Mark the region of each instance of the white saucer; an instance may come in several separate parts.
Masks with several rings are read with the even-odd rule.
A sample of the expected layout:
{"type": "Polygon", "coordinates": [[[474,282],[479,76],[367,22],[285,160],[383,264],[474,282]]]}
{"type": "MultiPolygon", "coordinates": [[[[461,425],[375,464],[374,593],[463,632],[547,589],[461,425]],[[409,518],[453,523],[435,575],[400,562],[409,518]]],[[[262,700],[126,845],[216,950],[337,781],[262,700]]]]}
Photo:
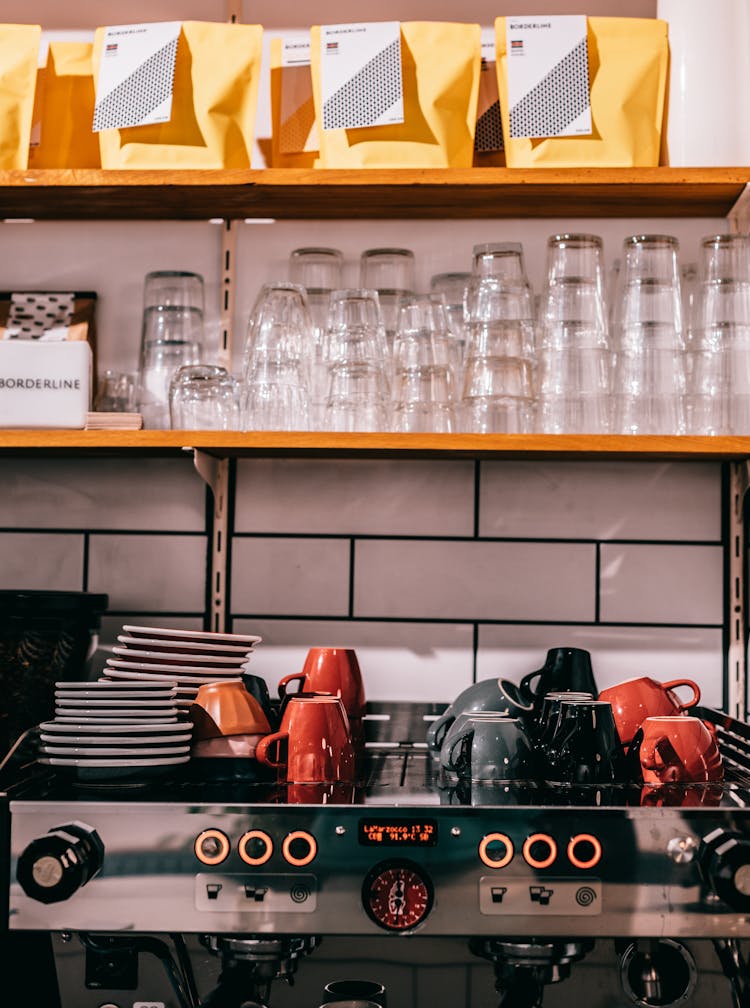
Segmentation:
{"type": "Polygon", "coordinates": [[[151,672],[128,672],[108,666],[106,674],[114,680],[131,678],[135,676],[152,682],[167,683],[175,683],[179,686],[194,686],[196,690],[200,685],[225,681],[239,680],[241,676],[224,673],[219,676],[194,676],[172,675],[166,672],[157,673],[151,672]]]}
{"type": "Polygon", "coordinates": [[[97,710],[96,714],[79,711],[69,711],[55,714],[55,721],[82,723],[90,722],[103,723],[118,722],[124,724],[134,723],[148,724],[146,723],[177,721],[178,708],[173,706],[163,710],[147,711],[126,708],[111,710],[97,710]]]}
{"type": "Polygon", "coordinates": [[[162,689],[134,689],[132,685],[122,684],[119,688],[105,691],[82,691],[72,692],[61,690],[55,690],[55,699],[64,702],[71,701],[86,700],[88,705],[95,705],[101,703],[115,704],[121,701],[130,701],[134,699],[143,700],[147,702],[162,700],[167,701],[171,700],[175,694],[174,688],[170,688],[165,683],[162,689]]]}
{"type": "Polygon", "coordinates": [[[112,668],[121,670],[146,671],[165,673],[169,676],[173,675],[202,676],[212,678],[232,676],[238,678],[246,665],[225,667],[207,666],[192,666],[172,665],[154,662],[134,662],[126,661],[121,658],[107,658],[106,663],[107,669],[112,668]]]}
{"type": "Polygon", "coordinates": [[[174,719],[169,722],[148,721],[129,724],[119,724],[114,721],[108,721],[104,724],[91,724],[89,719],[77,719],[75,724],[61,723],[57,721],[45,722],[38,726],[41,732],[55,734],[59,733],[64,735],[80,733],[105,735],[150,734],[155,732],[164,733],[173,733],[187,731],[191,729],[190,723],[178,722],[174,719]]]}
{"type": "Polygon", "coordinates": [[[79,699],[65,699],[56,704],[56,708],[76,709],[85,708],[93,710],[104,708],[116,709],[135,706],[132,702],[133,698],[138,699],[138,709],[144,708],[150,711],[155,709],[169,707],[171,703],[172,691],[169,690],[165,699],[143,699],[136,692],[133,697],[120,699],[111,698],[79,699]]]}
{"type": "Polygon", "coordinates": [[[127,761],[113,759],[89,760],[60,757],[40,757],[38,761],[42,764],[74,769],[76,778],[82,782],[107,782],[131,780],[135,784],[152,777],[162,776],[168,773],[170,767],[190,762],[190,755],[176,757],[150,758],[135,761],[131,756],[127,761]]]}
{"type": "MultiPolygon", "coordinates": [[[[75,693],[81,693],[86,696],[98,692],[106,692],[111,689],[119,689],[126,688],[121,684],[117,684],[101,679],[93,681],[84,681],[56,682],[54,685],[55,691],[75,693]]],[[[154,684],[133,682],[133,688],[142,689],[158,689],[160,684],[154,684]]]]}
{"type": "Polygon", "coordinates": [[[40,748],[45,755],[87,759],[91,757],[98,760],[118,757],[124,760],[133,757],[170,757],[188,754],[190,749],[190,745],[184,745],[160,748],[156,747],[143,748],[129,747],[101,747],[79,746],[62,746],[44,745],[40,748]]]}
{"type": "Polygon", "coordinates": [[[122,661],[128,661],[134,664],[152,662],[163,664],[201,668],[206,667],[238,667],[247,664],[252,656],[252,650],[246,650],[235,656],[229,656],[213,654],[196,654],[187,652],[179,653],[113,646],[112,653],[122,661]]]}
{"type": "Polygon", "coordinates": [[[91,747],[112,746],[122,746],[137,747],[154,745],[163,747],[185,743],[190,743],[192,739],[192,734],[184,733],[171,735],[151,734],[141,736],[128,734],[120,735],[99,735],[83,732],[75,735],[63,735],[44,733],[40,734],[41,741],[46,744],[43,748],[50,752],[50,746],[87,746],[91,747]]]}
{"type": "Polygon", "coordinates": [[[253,644],[237,645],[215,643],[206,643],[188,640],[184,641],[144,637],[137,637],[122,635],[118,635],[117,639],[119,643],[138,649],[146,649],[177,654],[185,652],[208,654],[221,654],[229,657],[237,655],[245,655],[257,645],[253,644]]]}
{"type": "Polygon", "coordinates": [[[252,645],[262,642],[262,637],[255,635],[219,633],[208,631],[200,631],[130,625],[123,625],[122,629],[129,635],[138,637],[173,638],[179,640],[190,640],[215,643],[242,644],[252,645]]]}

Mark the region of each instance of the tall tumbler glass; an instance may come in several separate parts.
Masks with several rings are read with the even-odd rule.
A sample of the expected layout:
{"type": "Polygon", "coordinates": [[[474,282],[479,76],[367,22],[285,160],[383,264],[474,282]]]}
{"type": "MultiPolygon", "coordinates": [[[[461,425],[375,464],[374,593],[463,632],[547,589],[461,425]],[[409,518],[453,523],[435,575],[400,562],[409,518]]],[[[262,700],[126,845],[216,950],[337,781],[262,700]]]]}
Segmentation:
{"type": "Polygon", "coordinates": [[[339,249],[324,247],[303,247],[292,250],[289,260],[289,273],[291,281],[305,288],[312,323],[313,343],[310,392],[311,404],[311,424],[314,429],[320,429],[323,424],[324,403],[327,390],[326,383],[327,374],[323,357],[323,345],[331,292],[343,288],[343,254],[339,249]]]}
{"type": "Polygon", "coordinates": [[[473,274],[466,272],[450,272],[432,275],[430,282],[430,288],[431,292],[444,295],[450,331],[457,344],[456,351],[456,357],[459,363],[455,375],[457,383],[462,382],[462,371],[465,352],[467,318],[466,313],[467,291],[473,274]]]}
{"type": "Polygon", "coordinates": [[[393,364],[392,427],[395,431],[432,432],[452,432],[455,428],[454,390],[455,386],[456,342],[451,336],[445,302],[442,294],[406,295],[400,303],[397,328],[394,341],[393,364]]]}
{"type": "MultiPolygon", "coordinates": [[[[467,295],[468,324],[462,395],[460,407],[461,429],[468,432],[530,433],[533,428],[535,339],[531,291],[522,272],[502,270],[494,274],[476,275],[472,278],[467,295]]],[[[509,261],[519,264],[520,246],[516,246],[517,251],[509,261]]]]}
{"type": "Polygon", "coordinates": [[[281,282],[263,285],[250,316],[243,363],[242,392],[242,425],[245,430],[307,430],[310,424],[310,379],[314,345],[311,320],[304,288],[291,283],[281,282]]]}
{"type": "Polygon", "coordinates": [[[378,295],[375,290],[358,288],[335,291],[331,294],[328,319],[323,347],[323,357],[327,373],[327,391],[324,408],[324,429],[337,431],[384,431],[389,427],[390,359],[386,349],[385,336],[378,295]]]}
{"type": "Polygon", "coordinates": [[[606,433],[610,426],[611,357],[604,290],[603,245],[601,237],[585,234],[560,234],[548,238],[546,283],[540,306],[540,335],[538,351],[538,430],[543,433],[606,433]]]}
{"type": "Polygon", "coordinates": [[[399,299],[405,294],[413,293],[416,288],[416,279],[415,257],[413,251],[403,248],[376,248],[363,251],[360,258],[360,288],[373,289],[378,292],[379,302],[389,349],[392,345],[397,323],[398,307],[399,299]]]}
{"type": "Polygon", "coordinates": [[[615,337],[616,361],[614,381],[615,431],[619,433],[646,434],[685,434],[685,351],[682,322],[682,297],[678,259],[679,244],[675,237],[661,235],[637,235],[624,239],[622,279],[615,337]]]}
{"type": "Polygon", "coordinates": [[[202,277],[196,273],[169,270],[152,272],[146,275],[144,286],[144,306],[138,376],[138,410],[142,414],[144,427],[154,429],[168,429],[170,425],[169,404],[169,387],[172,376],[180,366],[200,363],[203,353],[204,331],[204,287],[202,277]]]}
{"type": "Polygon", "coordinates": [[[221,430],[238,430],[240,417],[237,382],[224,367],[203,364],[182,366],[173,376],[170,385],[170,404],[171,426],[176,429],[221,430]]]}
{"type": "Polygon", "coordinates": [[[692,349],[692,366],[689,383],[688,406],[688,430],[695,434],[750,434],[750,236],[722,234],[704,238],[700,243],[699,276],[695,300],[692,349]]]}

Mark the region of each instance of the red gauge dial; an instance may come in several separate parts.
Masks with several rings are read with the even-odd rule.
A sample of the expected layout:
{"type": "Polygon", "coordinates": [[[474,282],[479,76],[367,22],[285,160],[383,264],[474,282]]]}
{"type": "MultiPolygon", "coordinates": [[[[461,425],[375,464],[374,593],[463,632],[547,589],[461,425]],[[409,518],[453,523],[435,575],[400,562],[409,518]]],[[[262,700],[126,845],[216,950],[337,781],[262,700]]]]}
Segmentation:
{"type": "Polygon", "coordinates": [[[419,867],[407,861],[394,861],[382,862],[370,872],[363,885],[363,899],[365,910],[375,923],[387,930],[403,932],[415,927],[426,918],[432,906],[433,894],[431,882],[419,867]]]}

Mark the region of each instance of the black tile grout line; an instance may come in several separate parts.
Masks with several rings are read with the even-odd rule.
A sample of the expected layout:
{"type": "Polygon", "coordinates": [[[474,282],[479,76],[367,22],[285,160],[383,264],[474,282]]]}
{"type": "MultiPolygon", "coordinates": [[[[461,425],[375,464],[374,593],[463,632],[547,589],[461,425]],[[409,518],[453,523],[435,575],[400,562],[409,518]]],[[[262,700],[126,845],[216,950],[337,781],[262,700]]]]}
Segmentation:
{"type": "Polygon", "coordinates": [[[167,610],[161,611],[145,609],[128,610],[108,609],[102,615],[103,618],[110,617],[125,618],[138,618],[159,619],[163,618],[178,619],[197,619],[203,621],[205,616],[205,611],[181,611],[167,610]]]}
{"type": "Polygon", "coordinates": [[[731,533],[728,508],[735,503],[731,500],[732,483],[729,463],[722,463],[721,470],[721,525],[723,548],[723,565],[722,578],[723,590],[722,609],[724,616],[722,632],[722,706],[725,711],[728,705],[730,672],[729,663],[729,649],[732,623],[738,616],[735,612],[732,597],[735,585],[729,585],[729,573],[731,561],[731,552],[734,548],[731,533]]]}
{"type": "Polygon", "coordinates": [[[600,598],[601,588],[601,544],[597,542],[595,552],[595,576],[594,595],[595,605],[594,622],[599,624],[601,612],[601,602],[600,598]]]}
{"type": "Polygon", "coordinates": [[[225,629],[231,628],[231,599],[232,577],[232,546],[234,535],[235,509],[237,476],[237,459],[230,459],[228,473],[227,506],[228,510],[227,533],[227,540],[224,544],[226,559],[226,578],[224,586],[225,609],[224,614],[225,629]]]}
{"type": "Polygon", "coordinates": [[[113,535],[133,536],[137,535],[152,536],[185,536],[198,537],[207,535],[205,531],[184,531],[169,529],[95,529],[88,527],[73,528],[69,527],[50,528],[41,526],[24,527],[20,526],[0,527],[0,534],[38,534],[77,535],[88,534],[92,536],[101,535],[113,535]]]}
{"type": "Polygon", "coordinates": [[[538,537],[488,536],[476,537],[468,535],[375,534],[357,533],[253,532],[249,533],[235,532],[234,537],[238,539],[299,539],[383,541],[448,542],[519,543],[603,545],[690,546],[704,546],[719,547],[723,545],[721,540],[613,539],[601,539],[578,537],[538,537]]]}
{"type": "Polygon", "coordinates": [[[354,588],[355,566],[355,557],[356,541],[353,536],[350,540],[349,561],[349,581],[348,604],[348,610],[347,619],[354,619],[354,588]]]}
{"type": "Polygon", "coordinates": [[[475,459],[474,468],[474,526],[473,539],[479,539],[480,517],[480,496],[481,490],[480,486],[481,474],[480,461],[475,459]]]}
{"type": "MultiPolygon", "coordinates": [[[[723,625],[719,623],[673,623],[638,621],[623,622],[615,621],[546,620],[474,618],[469,616],[452,618],[434,617],[410,617],[406,616],[390,617],[360,615],[349,617],[345,615],[287,614],[252,613],[232,612],[232,620],[257,620],[287,622],[336,622],[402,624],[415,624],[497,626],[562,626],[592,628],[624,628],[706,630],[721,630],[723,625]]],[[[167,613],[155,613],[155,615],[170,615],[167,613]]],[[[181,612],[174,615],[189,615],[181,612]]],[[[111,615],[113,611],[108,611],[107,615],[111,615]]]]}
{"type": "Polygon", "coordinates": [[[82,589],[85,593],[88,591],[89,579],[89,534],[84,532],[83,539],[82,575],[82,589]]]}
{"type": "Polygon", "coordinates": [[[479,646],[479,624],[475,622],[473,625],[472,634],[472,683],[477,683],[477,670],[479,646]]]}

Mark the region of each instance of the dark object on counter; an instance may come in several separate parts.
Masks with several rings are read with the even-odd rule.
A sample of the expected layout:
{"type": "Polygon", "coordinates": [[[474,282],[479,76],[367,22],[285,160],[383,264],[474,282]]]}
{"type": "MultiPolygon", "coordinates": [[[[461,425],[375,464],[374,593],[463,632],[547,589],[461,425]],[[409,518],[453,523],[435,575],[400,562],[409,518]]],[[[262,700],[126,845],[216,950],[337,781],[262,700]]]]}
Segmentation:
{"type": "Polygon", "coordinates": [[[261,677],[247,672],[242,672],[241,678],[247,692],[259,702],[269,722],[271,730],[274,731],[278,729],[280,718],[278,705],[273,705],[269,693],[265,680],[261,677]]]}
{"type": "Polygon", "coordinates": [[[99,627],[101,616],[108,606],[108,595],[81,592],[14,590],[0,591],[0,755],[4,755],[18,736],[25,730],[51,718],[54,714],[54,682],[81,679],[93,636],[99,627]]]}
{"type": "Polygon", "coordinates": [[[546,694],[550,692],[565,691],[581,692],[591,694],[595,699],[598,695],[598,689],[593,675],[590,652],[582,649],[567,647],[558,647],[549,650],[543,667],[524,676],[519,685],[507,679],[500,679],[500,689],[509,702],[522,709],[538,711],[546,694]],[[532,690],[531,684],[536,678],[538,680],[532,690]]]}

